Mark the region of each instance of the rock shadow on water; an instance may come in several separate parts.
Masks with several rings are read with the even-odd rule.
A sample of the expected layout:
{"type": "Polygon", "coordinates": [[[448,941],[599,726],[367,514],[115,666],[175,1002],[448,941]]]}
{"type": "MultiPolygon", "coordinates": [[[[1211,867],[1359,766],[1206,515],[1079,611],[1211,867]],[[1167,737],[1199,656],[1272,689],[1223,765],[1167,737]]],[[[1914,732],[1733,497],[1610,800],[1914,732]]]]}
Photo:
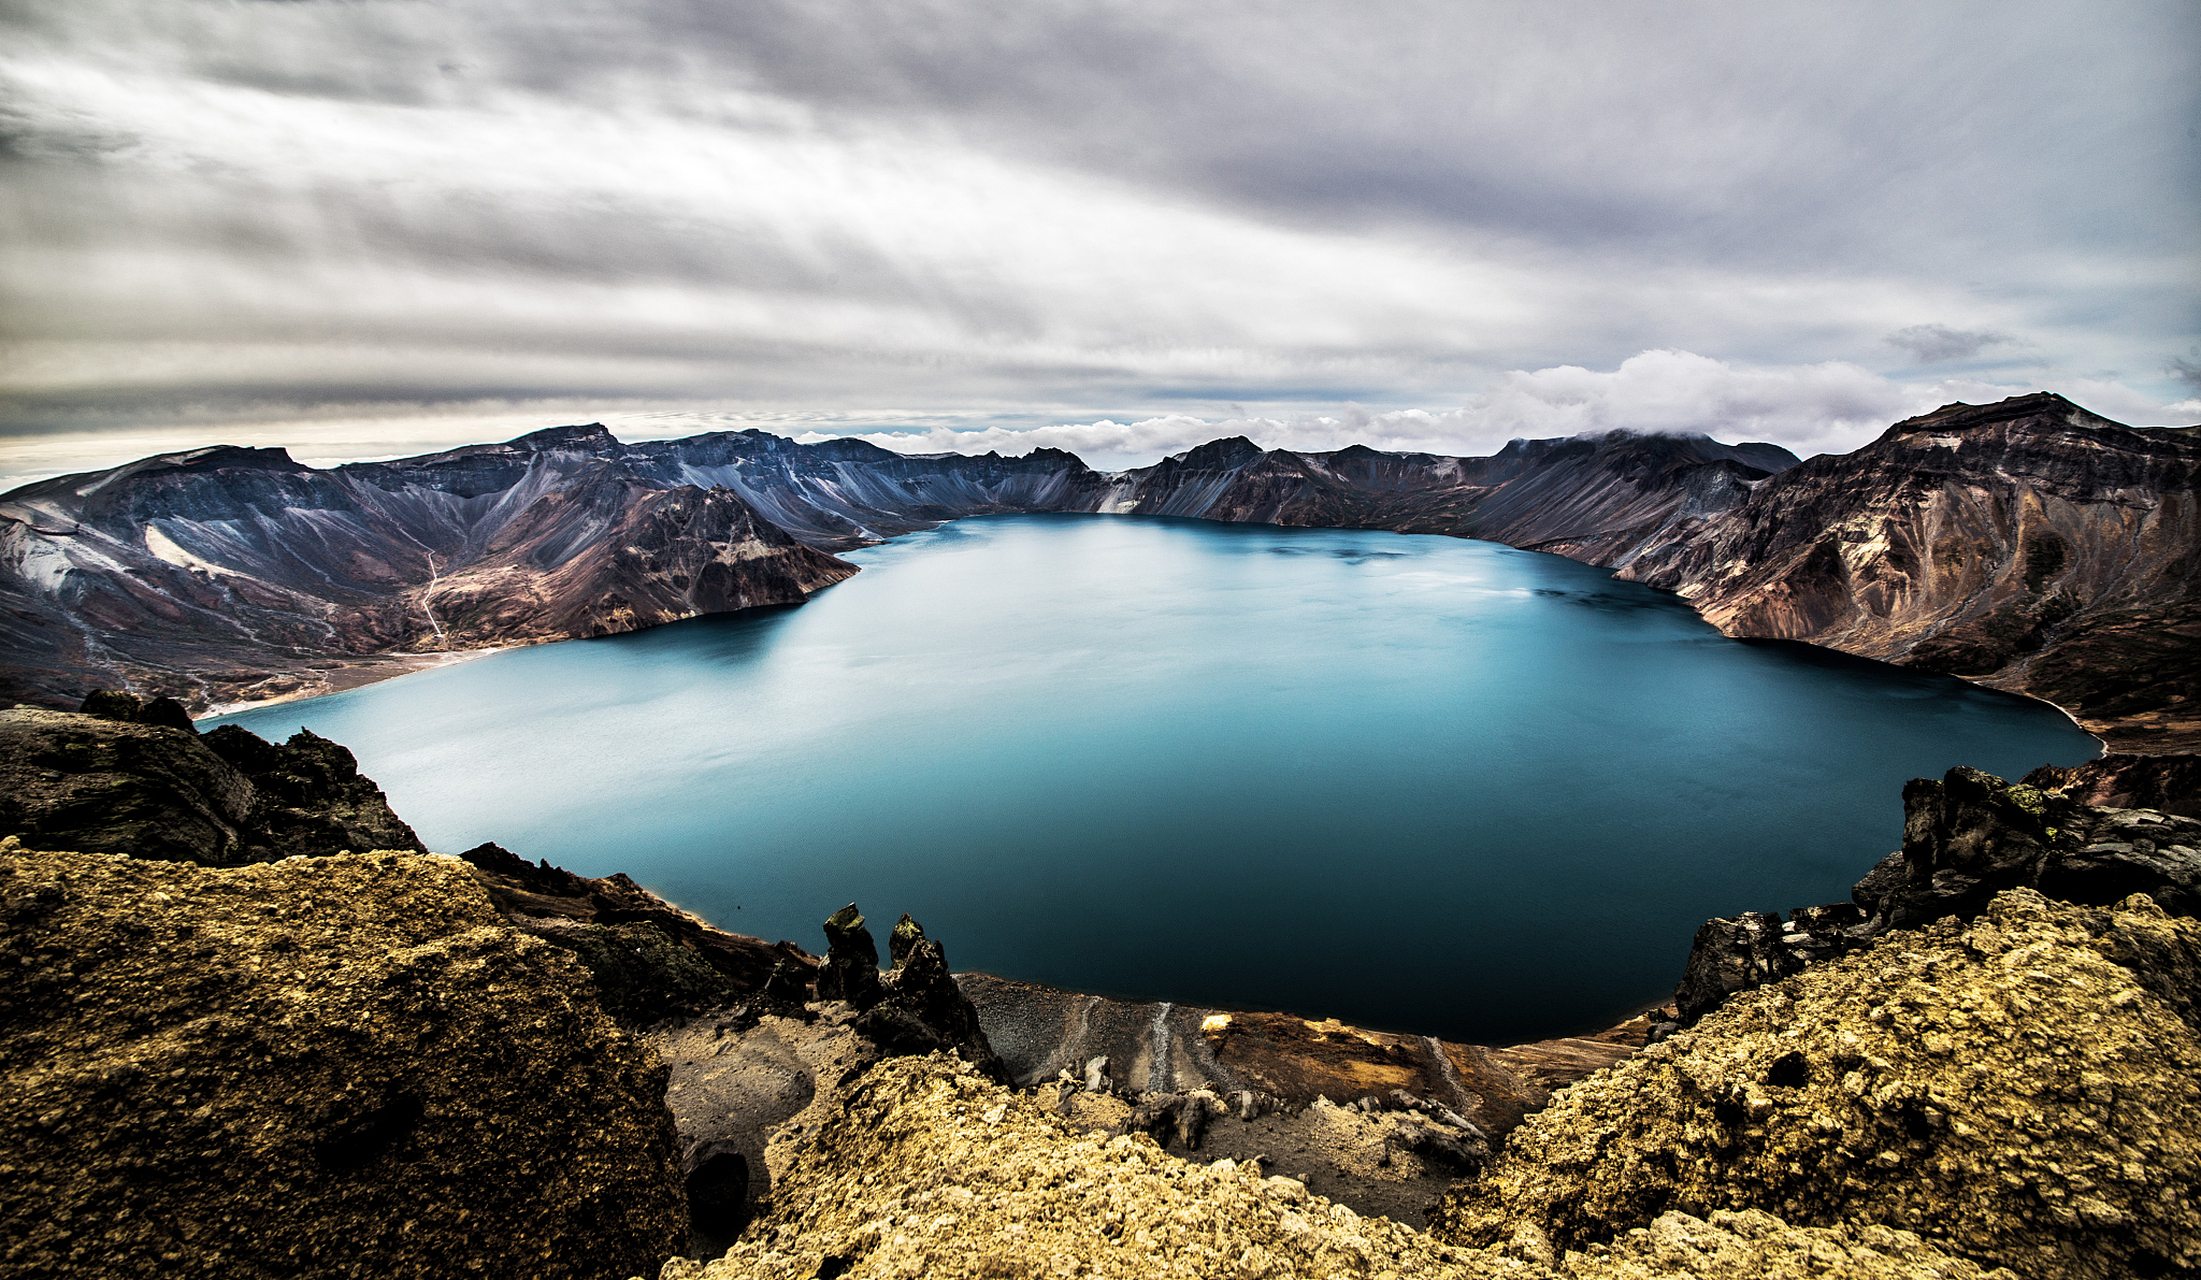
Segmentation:
{"type": "Polygon", "coordinates": [[[690,658],[731,667],[750,667],[770,653],[780,631],[792,623],[802,608],[800,604],[759,606],[730,614],[708,615],[668,624],[646,633],[590,638],[632,644],[651,642],[680,646],[690,658]]]}
{"type": "Polygon", "coordinates": [[[1630,593],[1625,594],[1605,591],[1581,591],[1553,588],[1533,588],[1532,595],[1612,614],[1628,614],[1665,611],[1675,608],[1675,602],[1655,595],[1630,593]]]}

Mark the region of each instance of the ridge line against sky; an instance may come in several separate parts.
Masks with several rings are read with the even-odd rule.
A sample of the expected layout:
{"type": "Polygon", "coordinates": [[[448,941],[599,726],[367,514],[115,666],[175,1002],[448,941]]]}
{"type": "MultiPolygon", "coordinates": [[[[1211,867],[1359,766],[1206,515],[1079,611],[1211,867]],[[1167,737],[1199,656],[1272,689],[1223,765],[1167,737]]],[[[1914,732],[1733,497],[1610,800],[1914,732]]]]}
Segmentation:
{"type": "Polygon", "coordinates": [[[0,0],[0,485],[212,442],[284,445],[314,463],[398,456],[600,418],[630,440],[754,426],[803,439],[858,434],[907,451],[1067,448],[1110,470],[1236,433],[1272,446],[1489,453],[1509,439],[1624,427],[1776,441],[1804,454],[1851,450],[1895,420],[1942,404],[2047,389],[2135,426],[2201,422],[2201,7],[2174,1],[1613,6],[1583,3],[1056,3],[625,0],[0,0]]]}

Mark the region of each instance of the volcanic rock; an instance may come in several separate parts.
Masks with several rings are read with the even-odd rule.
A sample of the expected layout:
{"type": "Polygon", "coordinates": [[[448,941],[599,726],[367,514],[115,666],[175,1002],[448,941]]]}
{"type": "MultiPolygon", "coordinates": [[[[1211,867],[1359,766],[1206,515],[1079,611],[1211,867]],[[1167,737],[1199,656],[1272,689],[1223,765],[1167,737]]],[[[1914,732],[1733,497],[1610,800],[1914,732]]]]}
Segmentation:
{"type": "Polygon", "coordinates": [[[446,1274],[594,1279],[650,1272],[683,1244],[687,1222],[662,1065],[602,1015],[585,972],[564,953],[508,928],[459,862],[407,853],[352,854],[220,870],[108,855],[29,850],[0,841],[0,1205],[1,1275],[93,1277],[207,1275],[335,1277],[446,1274]]]}
{"type": "Polygon", "coordinates": [[[2081,804],[2101,807],[2154,809],[2184,817],[2201,819],[2201,754],[2146,755],[2109,753],[2073,767],[2043,766],[2025,775],[2023,783],[2046,792],[2057,792],[2081,804]]]}
{"type": "MultiPolygon", "coordinates": [[[[991,1047],[976,1010],[949,970],[941,943],[925,937],[921,926],[905,913],[891,936],[898,946],[897,965],[881,982],[874,967],[871,974],[881,993],[869,1007],[855,1002],[864,1011],[852,1021],[852,1028],[892,1055],[920,1054],[943,1050],[953,1052],[988,1078],[1007,1084],[1011,1076],[991,1047]]],[[[857,915],[852,933],[863,935],[851,952],[855,955],[868,940],[857,915]]],[[[824,999],[825,975],[834,969],[830,954],[819,984],[824,999]]],[[[842,914],[854,911],[853,903],[842,914]]]]}
{"type": "Polygon", "coordinates": [[[1675,1004],[1684,1023],[1693,1022],[1719,1004],[1732,992],[1759,987],[1802,968],[1801,961],[1783,948],[1778,915],[1752,912],[1735,917],[1709,920],[1697,931],[1682,979],[1675,992],[1675,1004]]]}
{"type": "Polygon", "coordinates": [[[19,707],[0,713],[0,835],[16,834],[27,847],[107,852],[224,866],[386,848],[421,850],[415,833],[391,811],[380,789],[359,774],[349,750],[303,730],[284,745],[270,744],[233,725],[202,737],[191,730],[113,714],[126,695],[113,695],[106,714],[78,714],[19,707]]]}
{"type": "Polygon", "coordinates": [[[2191,1018],[2201,963],[2201,927],[2136,896],[2109,909],[2055,903],[2026,888],[1998,895],[1979,916],[1886,933],[1868,948],[1731,999],[1697,1026],[1566,1092],[1518,1129],[1487,1176],[1455,1190],[1433,1218],[1439,1232],[1461,1243],[1500,1245],[1527,1222],[1563,1251],[1609,1242],[1668,1213],[1762,1210],[1801,1227],[1872,1223],[1916,1233],[1942,1250],[2030,1277],[2099,1280],[2201,1266],[2201,1137],[2201,1038],[2191,1018]]]}
{"type": "Polygon", "coordinates": [[[606,1011],[628,1026],[644,1026],[670,1017],[698,1015],[750,996],[782,1006],[802,1004],[818,960],[789,941],[767,944],[760,939],[729,933],[656,897],[622,872],[600,878],[583,877],[541,861],[531,864],[492,841],[460,854],[492,900],[514,926],[574,953],[594,976],[606,1011]]]}
{"type": "Polygon", "coordinates": [[[95,689],[88,694],[78,709],[80,713],[123,722],[166,726],[196,732],[188,711],[175,699],[162,697],[147,701],[130,692],[101,689],[95,689]]]}
{"type": "Polygon", "coordinates": [[[945,1054],[882,1063],[775,1147],[783,1166],[771,1208],[721,1260],[668,1262],[661,1280],[807,1280],[821,1276],[920,1276],[945,1280],[1077,1274],[1138,1280],[1205,1280],[1216,1276],[1430,1277],[1436,1280],[1642,1280],[1685,1276],[1723,1280],[1795,1279],[1833,1272],[1865,1280],[1981,1280],[1982,1269],[1903,1232],[1875,1226],[1795,1229],[1763,1212],[1715,1213],[1708,1222],[1674,1214],[1595,1253],[1538,1257],[1527,1243],[1489,1250],[1452,1245],[1388,1219],[1357,1214],[1287,1177],[1265,1176],[1260,1161],[1219,1160],[1205,1167],[1167,1156],[1146,1136],[1080,1133],[1028,1094],[1005,1091],[945,1054]]]}
{"type": "Polygon", "coordinates": [[[1787,922],[1765,912],[1709,921],[1697,933],[1675,1000],[1678,1018],[1655,1029],[1654,1039],[1693,1023],[1734,993],[1769,984],[1810,964],[1856,949],[1891,928],[1911,927],[1952,916],[1969,919],[2003,890],[2025,886],[2067,902],[2106,906],[2138,892],[2172,915],[2201,916],[2201,821],[2146,809],[2114,809],[2079,804],[2063,794],[1957,766],[1939,780],[1915,779],[1905,786],[1905,845],[1872,868],[1853,888],[1854,903],[1795,909],[1787,922]]]}
{"type": "Polygon", "coordinates": [[[1950,915],[1971,915],[2002,889],[2026,885],[2061,900],[2102,906],[2133,893],[2147,893],[2164,911],[2185,916],[2201,914],[2201,821],[2151,811],[2095,808],[1960,766],[1939,780],[1917,779],[1905,785],[1905,838],[1900,861],[1889,874],[1860,886],[1858,901],[1881,927],[1898,927],[1950,915]]]}
{"type": "Polygon", "coordinates": [[[1266,1110],[1304,1108],[1320,1097],[1344,1098],[1404,1091],[1453,1110],[1486,1134],[1502,1136],[1558,1089],[1627,1057],[1646,1042],[1650,1025],[1641,1017],[1599,1034],[1503,1047],[1484,1047],[1379,1031],[1289,1014],[1124,1001],[967,972],[958,983],[972,1001],[989,1041],[1020,1085],[1049,1083],[1066,1070],[1082,1083],[1095,1062],[1115,1087],[1133,1094],[1210,1088],[1225,1098],[1248,1094],[1267,1099],[1266,1110]]]}
{"type": "Polygon", "coordinates": [[[817,975],[817,995],[820,1000],[841,1000],[862,1009],[877,1001],[881,994],[877,948],[856,905],[851,903],[827,918],[823,926],[828,942],[828,952],[817,975]]]}
{"type": "Polygon", "coordinates": [[[2184,750],[2201,741],[2201,582],[2200,438],[2193,429],[2140,431],[2099,417],[2054,394],[2039,393],[1984,406],[1955,404],[1894,425],[1871,445],[1845,456],[1820,456],[1781,472],[1685,540],[1626,563],[1620,575],[1678,592],[1727,635],[1805,641],[2054,700],[2116,746],[2146,751],[2184,750]]]}

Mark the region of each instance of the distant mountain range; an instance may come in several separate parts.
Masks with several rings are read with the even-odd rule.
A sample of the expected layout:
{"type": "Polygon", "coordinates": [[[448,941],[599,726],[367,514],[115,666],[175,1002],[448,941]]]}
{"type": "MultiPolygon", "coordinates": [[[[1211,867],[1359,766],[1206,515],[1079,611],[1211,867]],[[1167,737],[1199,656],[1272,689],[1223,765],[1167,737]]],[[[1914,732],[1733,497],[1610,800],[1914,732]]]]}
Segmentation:
{"type": "Polygon", "coordinates": [[[1071,453],[1043,448],[1023,457],[897,454],[854,439],[806,445],[753,430],[628,446],[600,425],[568,427],[399,461],[312,470],[279,451],[213,447],[42,482],[0,496],[0,697],[71,706],[89,687],[122,684],[199,707],[342,688],[485,647],[621,632],[706,613],[797,601],[856,570],[830,554],[969,514],[1100,512],[1468,536],[1565,555],[1683,595],[1727,635],[1806,641],[2056,700],[2123,750],[2185,749],[2201,739],[2201,532],[2195,494],[2201,428],[2134,430],[2044,393],[1983,407],[1955,405],[1895,425],[1864,450],[1802,462],[1779,446],[1628,433],[1515,443],[1484,459],[1350,449],[1306,454],[1225,438],[1131,472],[1097,473],[1071,453]]]}

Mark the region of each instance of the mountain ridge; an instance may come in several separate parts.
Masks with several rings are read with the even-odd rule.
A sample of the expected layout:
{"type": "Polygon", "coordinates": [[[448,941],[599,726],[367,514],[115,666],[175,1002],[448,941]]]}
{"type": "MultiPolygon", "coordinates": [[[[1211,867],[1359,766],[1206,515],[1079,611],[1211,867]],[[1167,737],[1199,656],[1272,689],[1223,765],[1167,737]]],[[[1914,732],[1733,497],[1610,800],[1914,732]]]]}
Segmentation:
{"type": "Polygon", "coordinates": [[[1712,625],[1737,638],[1800,640],[2053,700],[2120,750],[2177,751],[2201,742],[2201,522],[2192,491],[2201,466],[2201,429],[2136,430],[2042,392],[1986,406],[1952,405],[1895,424],[1857,452],[1800,460],[1777,444],[1724,444],[1704,434],[1615,431],[1510,443],[1487,458],[1379,451],[1357,444],[1333,451],[1266,450],[1242,435],[1208,442],[1139,469],[1100,473],[1069,452],[903,455],[854,438],[805,444],[753,429],[626,444],[600,422],[548,428],[503,442],[317,471],[276,450],[212,446],[24,486],[0,498],[0,634],[19,656],[0,691],[58,707],[105,681],[208,705],[326,692],[497,645],[612,633],[727,609],[795,602],[855,570],[831,554],[971,515],[1072,511],[1471,536],[1573,558],[1684,596],[1712,625]]]}

